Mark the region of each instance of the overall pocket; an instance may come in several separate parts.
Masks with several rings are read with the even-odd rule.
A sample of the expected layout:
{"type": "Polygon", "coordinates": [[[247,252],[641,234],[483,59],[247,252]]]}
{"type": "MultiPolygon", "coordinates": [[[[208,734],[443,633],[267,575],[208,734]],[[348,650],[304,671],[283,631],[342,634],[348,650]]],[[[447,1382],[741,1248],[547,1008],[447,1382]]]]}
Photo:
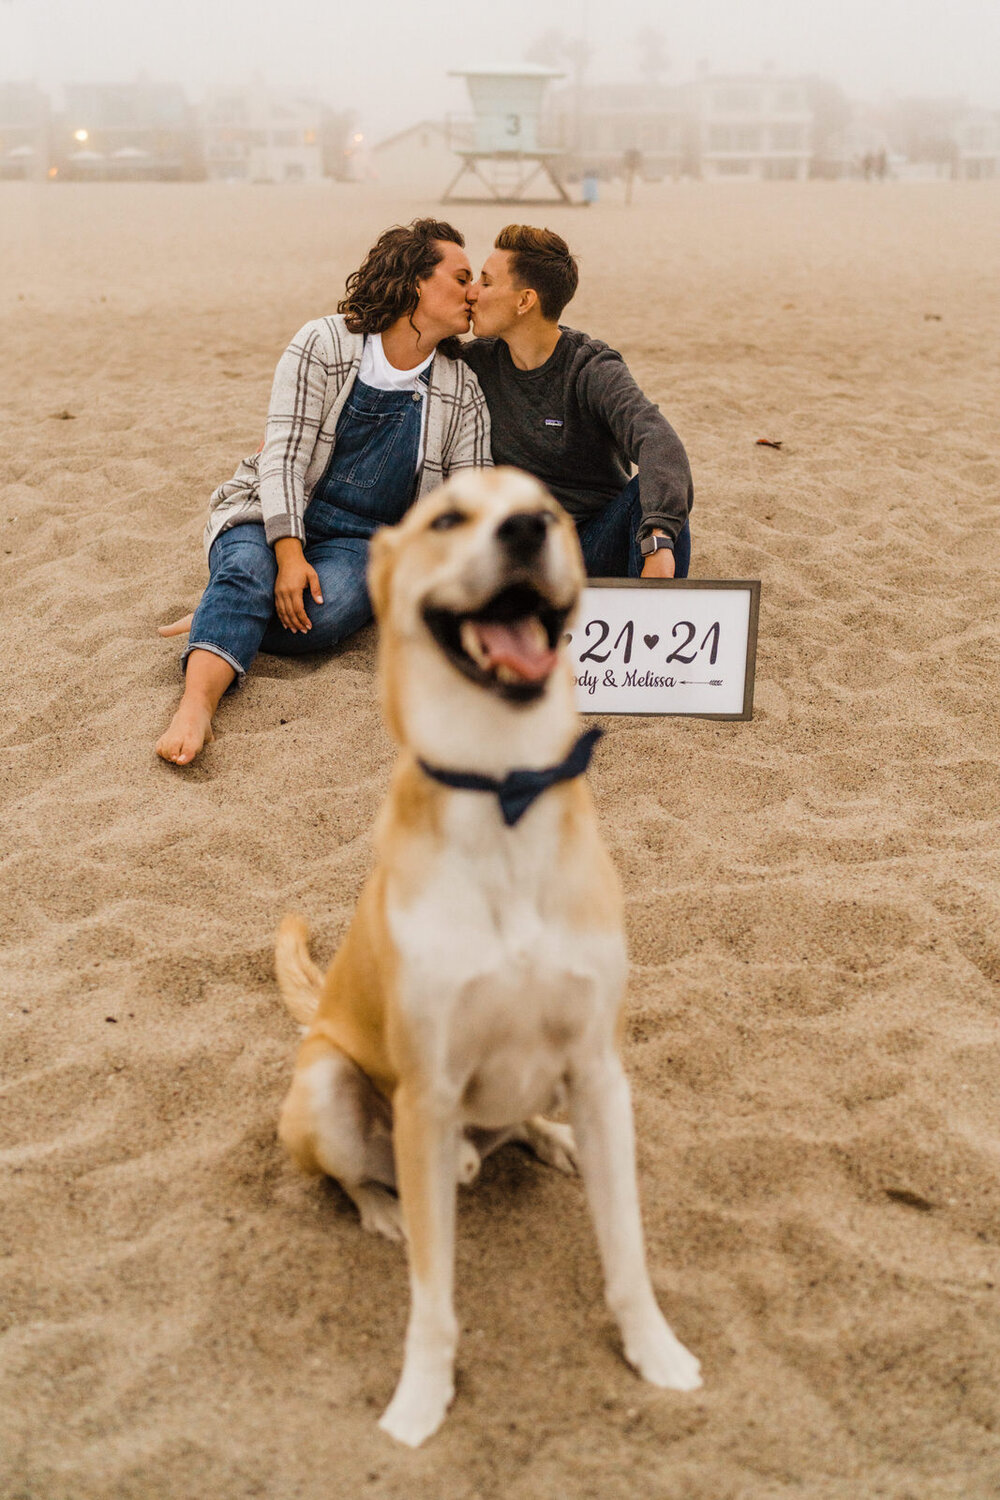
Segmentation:
{"type": "Polygon", "coordinates": [[[348,410],[349,418],[338,435],[334,458],[335,481],[362,489],[371,489],[378,485],[403,429],[404,411],[374,413],[349,405],[348,410]]]}

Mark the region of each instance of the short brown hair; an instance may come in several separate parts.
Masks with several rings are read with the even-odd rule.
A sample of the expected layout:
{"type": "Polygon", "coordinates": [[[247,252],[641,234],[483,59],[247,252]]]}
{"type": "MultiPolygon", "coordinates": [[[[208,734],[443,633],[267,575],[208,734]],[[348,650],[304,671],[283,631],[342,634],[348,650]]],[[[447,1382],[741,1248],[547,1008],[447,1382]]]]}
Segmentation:
{"type": "Polygon", "coordinates": [[[452,242],[464,248],[465,242],[461,233],[448,222],[419,217],[406,226],[393,226],[382,233],[360,267],[347,278],[345,297],[337,304],[337,312],[344,314],[350,332],[371,334],[385,332],[399,317],[412,315],[419,300],[417,282],[428,278],[442,258],[438,242],[452,242]]]}
{"type": "Polygon", "coordinates": [[[549,321],[556,321],[577,290],[578,282],[577,263],[565,241],[558,234],[546,228],[512,224],[502,229],[495,240],[494,248],[511,253],[511,273],[521,285],[536,292],[543,316],[549,321]]]}

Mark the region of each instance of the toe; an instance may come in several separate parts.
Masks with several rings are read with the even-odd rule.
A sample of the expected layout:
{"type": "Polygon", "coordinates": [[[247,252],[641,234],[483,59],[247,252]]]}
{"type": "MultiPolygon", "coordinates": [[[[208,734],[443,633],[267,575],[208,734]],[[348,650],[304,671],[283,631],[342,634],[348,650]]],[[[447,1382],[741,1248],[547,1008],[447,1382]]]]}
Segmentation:
{"type": "Polygon", "coordinates": [[[439,1428],[445,1417],[454,1393],[454,1388],[450,1380],[424,1380],[418,1390],[404,1376],[390,1404],[379,1421],[379,1427],[397,1441],[413,1448],[418,1447],[439,1428]]]}
{"type": "Polygon", "coordinates": [[[659,1336],[645,1340],[643,1344],[627,1351],[627,1358],[643,1379],[661,1388],[689,1392],[699,1389],[702,1384],[699,1360],[669,1331],[666,1337],[659,1336]]]}
{"type": "Polygon", "coordinates": [[[171,623],[157,627],[158,634],[162,637],[167,638],[182,634],[188,633],[193,619],[193,614],[188,614],[171,623]]]}
{"type": "Polygon", "coordinates": [[[459,1149],[458,1181],[461,1186],[469,1186],[476,1180],[481,1166],[481,1158],[474,1144],[466,1138],[461,1141],[459,1149]]]}
{"type": "Polygon", "coordinates": [[[200,713],[192,714],[182,711],[175,716],[167,730],[156,745],[156,751],[163,759],[180,766],[187,765],[195,759],[205,744],[212,742],[214,735],[212,731],[210,717],[200,713]]]}
{"type": "Polygon", "coordinates": [[[359,1211],[362,1228],[367,1232],[380,1235],[394,1242],[403,1242],[405,1238],[405,1228],[399,1200],[387,1191],[376,1187],[355,1189],[352,1194],[359,1211]]]}
{"type": "Polygon", "coordinates": [[[578,1170],[577,1150],[572,1128],[566,1125],[539,1118],[530,1122],[527,1127],[528,1139],[531,1148],[540,1161],[568,1175],[574,1175],[578,1170]]]}

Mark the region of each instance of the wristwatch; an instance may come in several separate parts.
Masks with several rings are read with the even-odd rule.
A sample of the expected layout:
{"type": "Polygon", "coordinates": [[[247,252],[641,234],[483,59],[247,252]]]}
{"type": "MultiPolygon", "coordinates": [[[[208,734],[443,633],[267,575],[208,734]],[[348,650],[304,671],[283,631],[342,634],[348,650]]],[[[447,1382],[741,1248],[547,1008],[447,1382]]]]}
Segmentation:
{"type": "Polygon", "coordinates": [[[649,556],[662,549],[673,550],[673,545],[669,538],[659,535],[650,535],[642,540],[639,545],[639,549],[642,556],[649,556]]]}

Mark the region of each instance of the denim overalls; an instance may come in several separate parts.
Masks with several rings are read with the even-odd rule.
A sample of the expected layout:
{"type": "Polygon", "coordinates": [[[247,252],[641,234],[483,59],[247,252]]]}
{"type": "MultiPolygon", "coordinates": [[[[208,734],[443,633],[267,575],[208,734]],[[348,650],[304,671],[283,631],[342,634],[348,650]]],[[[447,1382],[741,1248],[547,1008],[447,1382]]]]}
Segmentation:
{"type": "Polygon", "coordinates": [[[226,659],[242,679],[259,649],[286,656],[331,647],[372,619],[365,577],[369,539],[379,526],[398,522],[415,497],[422,416],[427,389],[426,371],[418,380],[419,391],[383,391],[356,381],[338,420],[334,450],[326,472],[316,486],[305,514],[305,556],[320,578],[323,604],[316,603],[306,589],[303,602],[313,627],[305,633],[285,630],[274,613],[274,588],[278,565],[261,523],[243,523],[221,533],[213,543],[209,559],[210,580],[192,622],[185,659],[192,649],[206,649],[226,659]]]}
{"type": "Polygon", "coordinates": [[[307,540],[319,540],[333,536],[370,538],[377,526],[396,524],[413,500],[416,481],[416,465],[426,380],[421,376],[422,391],[383,391],[357,381],[337,423],[335,450],[326,472],[315,488],[305,515],[307,540]]]}

